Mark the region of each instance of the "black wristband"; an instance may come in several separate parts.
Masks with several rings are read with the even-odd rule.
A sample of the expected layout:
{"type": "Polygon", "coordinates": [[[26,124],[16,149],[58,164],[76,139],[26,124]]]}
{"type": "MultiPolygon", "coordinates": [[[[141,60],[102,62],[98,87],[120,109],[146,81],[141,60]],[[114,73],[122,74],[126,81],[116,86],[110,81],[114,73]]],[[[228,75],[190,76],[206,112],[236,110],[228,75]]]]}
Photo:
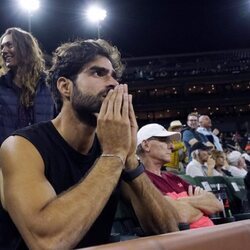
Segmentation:
{"type": "Polygon", "coordinates": [[[136,168],[130,171],[123,170],[122,173],[122,179],[127,182],[129,182],[133,180],[143,173],[145,169],[144,168],[143,164],[140,163],[136,168]]]}

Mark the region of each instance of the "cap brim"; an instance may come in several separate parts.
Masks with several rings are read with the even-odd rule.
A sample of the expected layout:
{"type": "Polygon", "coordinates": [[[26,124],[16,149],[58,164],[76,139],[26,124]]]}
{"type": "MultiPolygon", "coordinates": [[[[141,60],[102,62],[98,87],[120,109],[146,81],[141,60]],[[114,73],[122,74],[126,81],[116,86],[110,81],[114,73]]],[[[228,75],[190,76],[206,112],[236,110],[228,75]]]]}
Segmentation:
{"type": "Polygon", "coordinates": [[[158,133],[155,135],[153,136],[158,137],[166,137],[171,139],[172,140],[181,140],[181,134],[178,132],[163,131],[159,133],[158,133]]]}

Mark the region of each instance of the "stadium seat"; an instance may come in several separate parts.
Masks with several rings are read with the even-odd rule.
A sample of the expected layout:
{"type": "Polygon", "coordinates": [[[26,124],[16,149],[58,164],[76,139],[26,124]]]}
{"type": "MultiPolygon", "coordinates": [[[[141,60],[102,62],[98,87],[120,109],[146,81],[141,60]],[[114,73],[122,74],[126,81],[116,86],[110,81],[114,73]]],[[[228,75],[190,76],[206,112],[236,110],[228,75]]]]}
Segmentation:
{"type": "Polygon", "coordinates": [[[120,199],[118,203],[118,204],[113,224],[111,234],[110,242],[113,242],[127,240],[137,238],[145,235],[144,234],[143,231],[137,219],[134,211],[131,205],[130,205],[126,203],[120,199]]]}
{"type": "Polygon", "coordinates": [[[250,209],[247,197],[247,191],[245,187],[244,179],[239,177],[226,177],[224,178],[227,184],[229,191],[232,195],[232,199],[230,202],[231,208],[236,220],[250,219],[250,209]]]}

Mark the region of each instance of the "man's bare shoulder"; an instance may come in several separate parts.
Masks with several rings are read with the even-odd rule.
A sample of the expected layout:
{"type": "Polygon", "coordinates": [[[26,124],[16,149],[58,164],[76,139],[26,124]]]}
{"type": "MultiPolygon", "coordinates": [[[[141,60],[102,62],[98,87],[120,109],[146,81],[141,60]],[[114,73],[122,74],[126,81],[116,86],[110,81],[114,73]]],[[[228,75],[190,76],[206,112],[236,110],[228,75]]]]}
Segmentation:
{"type": "Polygon", "coordinates": [[[0,165],[3,171],[3,172],[16,169],[20,169],[20,166],[23,166],[29,168],[29,166],[33,166],[35,165],[39,166],[43,165],[41,156],[35,147],[30,141],[25,138],[21,136],[9,136],[2,144],[0,150],[0,165]]]}

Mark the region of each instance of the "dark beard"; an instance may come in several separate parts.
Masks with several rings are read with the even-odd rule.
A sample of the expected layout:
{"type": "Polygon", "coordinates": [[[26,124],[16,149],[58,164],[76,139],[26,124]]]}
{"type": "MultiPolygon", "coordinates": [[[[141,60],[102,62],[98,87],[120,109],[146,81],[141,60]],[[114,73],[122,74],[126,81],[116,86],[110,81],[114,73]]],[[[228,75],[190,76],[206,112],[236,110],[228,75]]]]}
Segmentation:
{"type": "Polygon", "coordinates": [[[72,105],[73,109],[78,119],[83,122],[93,127],[97,127],[97,120],[96,113],[99,113],[102,104],[103,96],[107,94],[110,89],[110,88],[100,92],[95,96],[88,95],[81,93],[76,85],[75,84],[73,88],[72,105]]]}

